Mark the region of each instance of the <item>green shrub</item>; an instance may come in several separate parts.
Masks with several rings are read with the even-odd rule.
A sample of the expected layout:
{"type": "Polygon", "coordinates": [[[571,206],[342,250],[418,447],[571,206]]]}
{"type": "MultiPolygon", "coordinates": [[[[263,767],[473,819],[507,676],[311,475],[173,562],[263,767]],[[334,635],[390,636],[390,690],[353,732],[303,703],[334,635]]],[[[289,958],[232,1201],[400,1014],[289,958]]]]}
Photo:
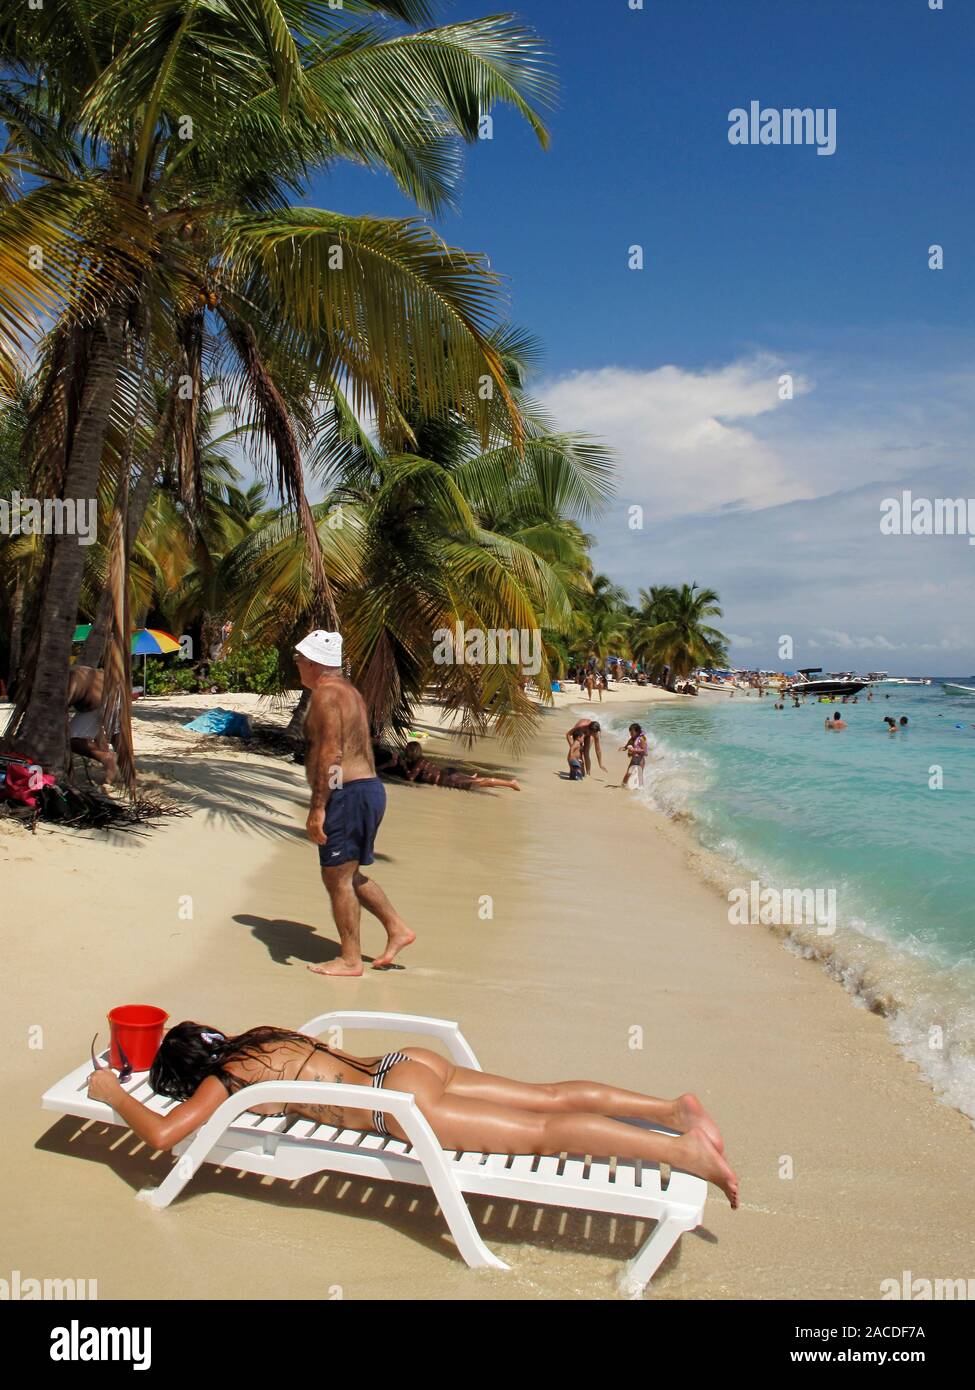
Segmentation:
{"type": "MultiPolygon", "coordinates": [[[[220,693],[243,692],[274,694],[281,690],[281,675],[277,650],[273,647],[256,646],[244,648],[222,660],[189,665],[175,656],[148,659],[146,670],[146,694],[151,695],[216,691],[220,693]]],[[[133,684],[140,684],[142,679],[141,662],[133,660],[133,684]]]]}
{"type": "Polygon", "coordinates": [[[280,691],[282,680],[277,649],[273,647],[252,646],[243,648],[238,652],[233,652],[224,660],[211,662],[203,683],[204,688],[216,687],[220,692],[231,691],[247,691],[262,694],[273,694],[280,691]]]}

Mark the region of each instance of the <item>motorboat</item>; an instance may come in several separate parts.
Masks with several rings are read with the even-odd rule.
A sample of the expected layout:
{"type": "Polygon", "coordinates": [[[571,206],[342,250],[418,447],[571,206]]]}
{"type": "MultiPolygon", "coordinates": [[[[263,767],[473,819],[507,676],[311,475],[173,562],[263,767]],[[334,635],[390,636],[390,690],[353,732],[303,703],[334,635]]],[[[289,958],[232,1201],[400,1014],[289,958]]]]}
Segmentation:
{"type": "Polygon", "coordinates": [[[822,679],[822,668],[800,668],[789,684],[788,693],[794,696],[849,695],[855,694],[864,688],[867,683],[865,680],[846,675],[834,675],[822,679]]]}
{"type": "Polygon", "coordinates": [[[975,696],[975,686],[970,686],[956,683],[946,682],[942,682],[944,690],[952,694],[971,696],[975,696]]]}

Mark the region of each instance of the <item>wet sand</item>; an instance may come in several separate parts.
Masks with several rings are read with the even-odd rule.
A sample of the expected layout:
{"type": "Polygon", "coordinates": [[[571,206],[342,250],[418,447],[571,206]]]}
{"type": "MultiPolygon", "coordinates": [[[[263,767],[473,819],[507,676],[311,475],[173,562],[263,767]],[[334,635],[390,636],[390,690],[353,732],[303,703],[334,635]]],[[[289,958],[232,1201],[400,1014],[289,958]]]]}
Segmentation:
{"type": "MultiPolygon", "coordinates": [[[[133,1198],[138,1188],[159,1182],[170,1164],[124,1131],[51,1116],[38,1108],[42,1090],[81,1061],[111,1005],[147,1001],[232,1031],[263,1022],[294,1026],[339,1006],[456,1017],[487,1068],[534,1081],[588,1076],[663,1095],[695,1089],[719,1120],[742,1183],[743,1208],[734,1214],[712,1187],[702,1228],[680,1240],[648,1291],[648,1298],[878,1298],[882,1279],[975,1277],[972,1125],[938,1101],[888,1041],[883,1020],[858,1007],[817,965],[790,954],[766,928],[729,926],[726,901],[703,880],[690,838],[617,787],[625,761],[607,739],[607,772],[578,785],[561,779],[571,709],[591,710],[575,693],[562,697],[525,753],[513,758],[488,740],[471,753],[435,731],[435,711],[427,711],[428,751],[519,777],[524,791],[462,792],[394,783],[372,873],[419,935],[399,969],[352,980],[328,980],[306,970],[338,953],[314,849],[303,837],[306,792],[300,767],[187,735],[176,727],[206,704],[253,708],[247,696],[146,701],[137,713],[147,781],[193,804],[192,817],[167,821],[141,839],[39,828],[36,837],[0,824],[7,992],[0,1071],[8,1121],[2,1206],[5,1276],[97,1278],[99,1297],[431,1298],[613,1298],[619,1271],[644,1234],[636,1221],[473,1200],[482,1235],[513,1269],[471,1273],[457,1256],[429,1192],[326,1175],[289,1185],[207,1168],[172,1208],[158,1214],[133,1198]]],[[[632,704],[613,692],[601,713],[646,710],[647,694],[628,689],[632,704]]],[[[362,936],[366,956],[379,953],[383,932],[367,918],[362,936]]],[[[364,1053],[402,1039],[358,1034],[364,1053]]]]}

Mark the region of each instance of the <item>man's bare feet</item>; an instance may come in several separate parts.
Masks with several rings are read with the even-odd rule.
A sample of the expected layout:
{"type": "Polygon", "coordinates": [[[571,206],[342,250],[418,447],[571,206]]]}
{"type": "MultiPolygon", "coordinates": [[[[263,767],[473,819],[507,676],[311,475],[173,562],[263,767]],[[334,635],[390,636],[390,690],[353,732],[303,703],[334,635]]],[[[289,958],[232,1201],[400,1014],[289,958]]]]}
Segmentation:
{"type": "Polygon", "coordinates": [[[739,1202],[739,1183],[736,1175],[702,1129],[693,1127],[676,1142],[684,1154],[682,1160],[672,1165],[697,1175],[719,1187],[726,1194],[732,1209],[737,1209],[739,1202]]]}
{"type": "Polygon", "coordinates": [[[724,1143],[717,1125],[694,1093],[686,1093],[677,1098],[675,1105],[675,1126],[682,1134],[695,1127],[702,1129],[707,1135],[719,1153],[724,1153],[724,1143]]]}
{"type": "Polygon", "coordinates": [[[390,965],[401,950],[413,944],[416,938],[416,934],[404,924],[400,923],[397,927],[387,928],[387,945],[383,954],[372,962],[373,969],[390,965]]]}
{"type": "Polygon", "coordinates": [[[322,965],[308,965],[308,969],[313,973],[327,976],[346,977],[357,977],[363,975],[363,967],[361,961],[357,965],[339,960],[328,966],[322,965]]]}

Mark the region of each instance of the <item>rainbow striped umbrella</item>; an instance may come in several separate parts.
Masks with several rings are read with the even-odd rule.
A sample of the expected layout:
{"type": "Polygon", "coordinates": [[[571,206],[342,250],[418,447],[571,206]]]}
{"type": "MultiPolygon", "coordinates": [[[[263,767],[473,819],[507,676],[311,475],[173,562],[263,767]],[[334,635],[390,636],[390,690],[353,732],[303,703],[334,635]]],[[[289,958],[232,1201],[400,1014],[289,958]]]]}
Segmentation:
{"type": "MultiPolygon", "coordinates": [[[[161,630],[151,629],[141,629],[133,632],[130,647],[132,655],[169,654],[180,649],[180,643],[173,635],[161,630]]],[[[91,630],[91,624],[81,624],[74,629],[73,642],[85,641],[91,630]]]]}
{"type": "Polygon", "coordinates": [[[132,638],[131,651],[133,655],[153,655],[169,654],[179,650],[181,644],[174,636],[162,630],[148,629],[140,629],[133,633],[132,638]]]}
{"type": "Polygon", "coordinates": [[[161,630],[149,629],[140,629],[133,633],[132,638],[131,651],[133,655],[143,655],[143,692],[146,688],[146,663],[148,654],[158,655],[169,654],[180,649],[179,641],[173,636],[161,630]]]}

